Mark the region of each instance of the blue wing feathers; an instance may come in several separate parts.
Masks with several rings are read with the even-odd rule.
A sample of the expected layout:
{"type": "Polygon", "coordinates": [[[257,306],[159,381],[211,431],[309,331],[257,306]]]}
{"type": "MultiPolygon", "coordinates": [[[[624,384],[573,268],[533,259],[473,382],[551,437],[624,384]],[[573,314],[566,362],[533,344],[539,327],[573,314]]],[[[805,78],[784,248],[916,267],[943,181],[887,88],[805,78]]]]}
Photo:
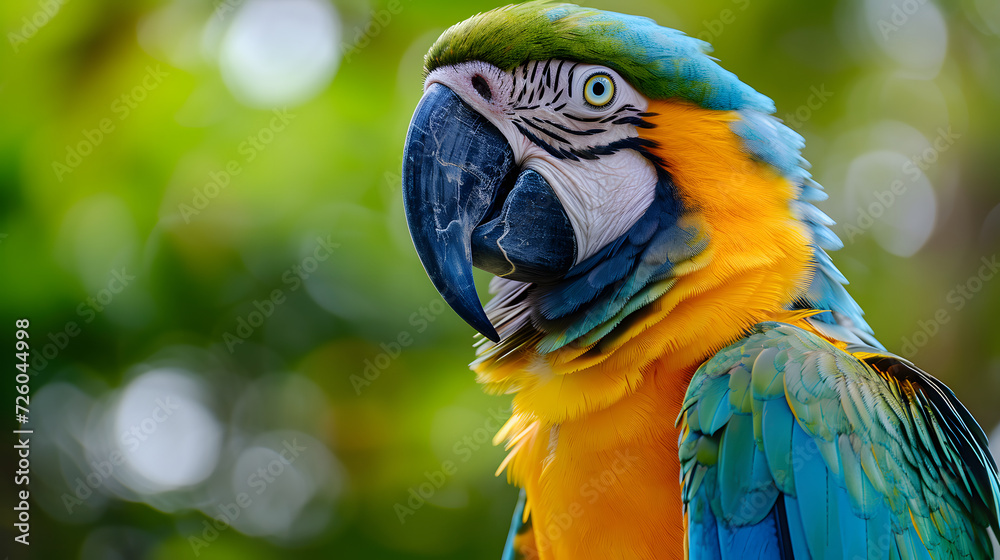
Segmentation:
{"type": "Polygon", "coordinates": [[[762,428],[764,453],[777,488],[786,494],[795,495],[794,488],[795,475],[792,469],[792,431],[795,427],[795,420],[786,403],[776,400],[764,402],[762,414],[762,428]]]}
{"type": "Polygon", "coordinates": [[[769,513],[757,523],[752,525],[736,526],[724,523],[719,525],[718,536],[723,559],[730,560],[751,560],[755,559],[764,560],[792,558],[786,555],[782,533],[782,528],[777,517],[776,510],[773,506],[769,513]]]}
{"type": "Polygon", "coordinates": [[[792,435],[793,462],[796,496],[799,501],[803,525],[809,550],[814,558],[841,558],[842,554],[839,548],[840,544],[838,526],[840,522],[835,494],[836,486],[832,484],[831,475],[823,460],[815,441],[796,425],[792,435]]]}
{"type": "Polygon", "coordinates": [[[699,501],[688,510],[688,520],[690,529],[688,533],[689,545],[689,560],[723,560],[717,526],[716,519],[714,515],[707,511],[710,507],[706,501],[699,501]]]}
{"type": "Polygon", "coordinates": [[[998,476],[981,429],[946,386],[902,360],[873,347],[848,349],[863,352],[862,360],[801,329],[776,323],[760,325],[748,338],[720,352],[701,367],[690,383],[679,422],[682,428],[680,459],[691,555],[700,558],[826,558],[867,559],[992,558],[987,526],[998,524],[998,476]],[[711,553],[701,554],[693,545],[706,542],[711,553]],[[718,535],[717,546],[710,541],[712,532],[718,535]]]}
{"type": "Polygon", "coordinates": [[[774,483],[763,452],[758,449],[752,435],[752,417],[740,414],[732,417],[721,439],[719,454],[720,495],[722,515],[727,522],[740,526],[756,524],[769,512],[778,495],[778,491],[774,483]]]}
{"type": "MultiPolygon", "coordinates": [[[[850,559],[857,558],[874,560],[880,556],[876,547],[869,547],[869,528],[865,519],[844,512],[851,511],[850,500],[845,489],[834,485],[834,495],[830,498],[836,501],[838,514],[839,535],[837,535],[842,547],[842,557],[850,559]]],[[[888,529],[887,525],[883,528],[875,528],[877,534],[882,530],[888,529]]]]}

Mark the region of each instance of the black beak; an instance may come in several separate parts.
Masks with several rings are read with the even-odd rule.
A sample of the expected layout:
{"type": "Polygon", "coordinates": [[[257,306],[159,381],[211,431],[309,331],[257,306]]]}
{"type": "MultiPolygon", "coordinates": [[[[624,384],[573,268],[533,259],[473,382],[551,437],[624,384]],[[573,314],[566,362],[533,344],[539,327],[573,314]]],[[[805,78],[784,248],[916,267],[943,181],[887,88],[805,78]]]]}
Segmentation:
{"type": "Polygon", "coordinates": [[[472,275],[473,265],[511,279],[528,282],[552,281],[564,275],[575,261],[576,244],[571,224],[551,187],[534,170],[516,174],[514,154],[502,133],[484,117],[475,111],[450,89],[440,84],[431,84],[415,110],[406,139],[402,177],[404,208],[410,233],[418,255],[430,279],[446,301],[464,320],[489,339],[499,342],[499,336],[479,301],[472,275]]]}

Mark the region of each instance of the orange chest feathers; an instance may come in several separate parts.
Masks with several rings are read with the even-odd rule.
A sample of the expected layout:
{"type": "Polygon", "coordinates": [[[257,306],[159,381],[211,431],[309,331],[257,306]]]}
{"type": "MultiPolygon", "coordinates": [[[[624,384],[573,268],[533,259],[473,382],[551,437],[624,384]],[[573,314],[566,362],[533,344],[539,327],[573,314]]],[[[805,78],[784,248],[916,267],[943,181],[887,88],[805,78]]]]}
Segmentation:
{"type": "Polygon", "coordinates": [[[654,362],[644,371],[646,383],[626,399],[583,418],[545,427],[536,421],[526,424],[517,435],[519,446],[509,465],[511,476],[528,491],[532,528],[525,541],[524,559],[560,559],[655,558],[682,559],[683,529],[677,445],[678,431],[674,426],[692,369],[671,372],[664,362],[654,362]]]}

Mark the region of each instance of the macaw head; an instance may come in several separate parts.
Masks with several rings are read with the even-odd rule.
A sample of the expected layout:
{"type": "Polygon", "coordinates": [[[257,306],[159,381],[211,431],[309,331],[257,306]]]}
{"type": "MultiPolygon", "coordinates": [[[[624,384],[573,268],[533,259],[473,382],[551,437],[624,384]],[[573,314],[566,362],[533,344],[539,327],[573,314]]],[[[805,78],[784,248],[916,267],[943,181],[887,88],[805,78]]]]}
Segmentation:
{"type": "Polygon", "coordinates": [[[528,2],[477,15],[446,30],[426,55],[424,93],[415,111],[406,139],[403,169],[404,208],[414,245],[429,277],[451,307],[484,336],[474,368],[500,391],[514,388],[559,419],[613,400],[639,384],[644,366],[668,349],[680,360],[689,349],[692,361],[704,358],[704,348],[721,347],[745,329],[780,309],[812,308],[828,311],[815,319],[862,336],[869,331],[824,250],[840,247],[829,219],[809,203],[825,197],[801,159],[802,138],[773,117],[774,103],[716,64],[706,43],[642,18],[564,4],[528,2]],[[492,272],[494,299],[483,309],[473,282],[473,266],[492,272]]]}

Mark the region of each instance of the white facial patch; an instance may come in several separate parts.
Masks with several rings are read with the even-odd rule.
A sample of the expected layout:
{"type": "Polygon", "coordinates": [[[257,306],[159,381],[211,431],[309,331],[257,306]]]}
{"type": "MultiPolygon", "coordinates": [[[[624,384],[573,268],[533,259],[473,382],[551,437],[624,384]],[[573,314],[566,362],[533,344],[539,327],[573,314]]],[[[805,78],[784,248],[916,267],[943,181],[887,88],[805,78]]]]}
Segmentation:
{"type": "Polygon", "coordinates": [[[648,108],[648,99],[633,88],[613,70],[606,67],[559,60],[526,63],[509,73],[485,62],[473,61],[436,69],[425,80],[425,89],[436,82],[446,86],[498,128],[508,141],[520,168],[536,170],[552,187],[572,224],[577,242],[577,263],[581,262],[624,233],[641,217],[653,200],[657,179],[653,164],[636,149],[637,127],[648,108]]]}

